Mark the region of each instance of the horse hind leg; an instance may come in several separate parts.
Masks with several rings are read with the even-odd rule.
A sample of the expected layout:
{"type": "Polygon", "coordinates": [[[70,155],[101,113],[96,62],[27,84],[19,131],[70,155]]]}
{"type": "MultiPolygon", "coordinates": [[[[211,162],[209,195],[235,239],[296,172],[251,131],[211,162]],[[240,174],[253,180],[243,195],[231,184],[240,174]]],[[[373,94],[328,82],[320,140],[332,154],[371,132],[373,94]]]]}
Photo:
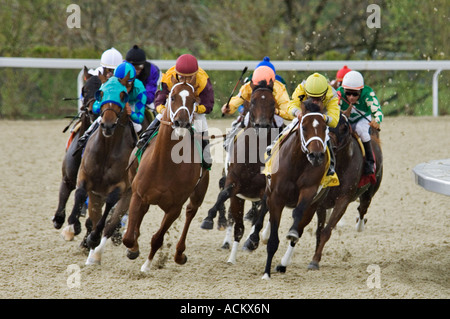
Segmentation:
{"type": "MultiPolygon", "coordinates": [[[[260,209],[255,211],[256,216],[254,216],[255,220],[254,224],[252,228],[252,232],[248,237],[245,243],[244,244],[244,249],[250,250],[251,251],[256,250],[259,245],[260,238],[259,234],[261,230],[263,227],[264,219],[268,211],[268,209],[266,203],[266,198],[265,195],[262,201],[261,200],[261,205],[260,209]]],[[[256,203],[251,203],[254,204],[256,203]]]]}
{"type": "Polygon", "coordinates": [[[73,209],[68,219],[68,224],[63,230],[61,234],[66,241],[70,241],[74,239],[74,236],[78,235],[81,231],[81,224],[79,220],[80,215],[82,207],[85,202],[87,197],[87,193],[84,187],[78,187],[75,193],[75,200],[74,204],[73,209]]]}
{"type": "Polygon", "coordinates": [[[65,211],[65,207],[67,203],[69,197],[71,193],[75,188],[75,185],[69,181],[63,178],[60,185],[59,192],[59,200],[57,209],[54,216],[52,220],[53,222],[54,228],[59,229],[61,228],[65,221],[66,214],[65,211]]]}
{"type": "Polygon", "coordinates": [[[244,205],[245,201],[235,196],[231,198],[230,205],[230,210],[232,214],[235,223],[234,228],[234,240],[228,261],[226,262],[229,264],[236,264],[236,257],[239,243],[243,236],[244,232],[243,213],[244,205]]]}
{"type": "Polygon", "coordinates": [[[369,206],[371,202],[372,196],[372,194],[368,191],[367,191],[360,196],[360,204],[357,209],[358,209],[359,215],[356,220],[356,231],[359,232],[363,232],[365,228],[365,225],[368,219],[364,217],[367,212],[369,206]]]}
{"type": "Polygon", "coordinates": [[[217,198],[217,200],[213,207],[208,211],[208,215],[203,221],[200,227],[207,230],[213,229],[214,222],[213,221],[217,214],[217,211],[222,211],[219,209],[221,209],[225,201],[229,199],[231,195],[231,190],[233,189],[234,185],[235,184],[230,184],[221,191],[220,192],[217,198]]]}

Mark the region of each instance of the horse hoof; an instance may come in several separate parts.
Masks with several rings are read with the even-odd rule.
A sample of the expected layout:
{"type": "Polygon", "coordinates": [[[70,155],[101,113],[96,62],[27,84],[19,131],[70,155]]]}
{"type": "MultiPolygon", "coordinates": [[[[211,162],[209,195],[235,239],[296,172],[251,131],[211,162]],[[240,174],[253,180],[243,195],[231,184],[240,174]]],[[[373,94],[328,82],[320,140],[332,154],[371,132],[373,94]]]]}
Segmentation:
{"type": "Polygon", "coordinates": [[[187,261],[187,256],[184,254],[181,255],[183,256],[175,256],[175,262],[180,265],[184,265],[187,261]]]}
{"type": "Polygon", "coordinates": [[[214,229],[213,228],[213,223],[214,225],[213,221],[206,218],[205,218],[202,223],[200,227],[203,229],[208,230],[214,229]]]}
{"type": "Polygon", "coordinates": [[[256,250],[259,244],[259,242],[252,241],[250,238],[246,240],[243,246],[243,248],[247,250],[252,251],[256,250]]]}
{"type": "Polygon", "coordinates": [[[271,279],[269,274],[265,273],[262,278],[262,280],[270,281],[269,280],[271,279]]]}
{"type": "Polygon", "coordinates": [[[226,249],[226,250],[230,249],[230,243],[229,242],[225,242],[221,247],[221,249],[226,249]]]}
{"type": "Polygon", "coordinates": [[[68,225],[62,230],[61,234],[62,238],[66,241],[72,241],[74,238],[75,234],[74,230],[74,226],[72,225],[68,225]]]}
{"type": "Polygon", "coordinates": [[[150,273],[151,269],[151,267],[152,261],[151,261],[147,259],[143,265],[142,265],[140,270],[142,273],[146,273],[146,274],[150,273]]]}
{"type": "Polygon", "coordinates": [[[285,273],[287,268],[286,266],[281,265],[277,265],[276,267],[276,271],[280,273],[285,273]]]}
{"type": "Polygon", "coordinates": [[[363,232],[365,228],[365,224],[367,221],[367,219],[362,219],[362,220],[358,217],[357,216],[356,225],[356,231],[359,232],[363,232]]]}
{"type": "Polygon", "coordinates": [[[314,261],[311,261],[307,267],[308,270],[319,270],[319,263],[314,261]]]}
{"type": "Polygon", "coordinates": [[[127,257],[131,260],[133,260],[137,258],[140,254],[139,250],[135,251],[135,252],[128,249],[127,250],[127,257]]]}
{"type": "Polygon", "coordinates": [[[59,216],[55,215],[52,221],[53,221],[53,225],[55,229],[60,229],[64,223],[65,217],[61,216],[59,216]]]}
{"type": "Polygon", "coordinates": [[[286,236],[287,239],[293,242],[297,242],[299,238],[299,235],[297,231],[295,230],[290,230],[286,236]]]}
{"type": "Polygon", "coordinates": [[[87,247],[91,249],[95,249],[100,243],[100,237],[97,238],[93,236],[93,233],[92,233],[87,237],[86,241],[87,247]]]}
{"type": "Polygon", "coordinates": [[[227,222],[226,218],[219,217],[218,222],[218,230],[220,231],[224,231],[227,227],[227,222]]]}

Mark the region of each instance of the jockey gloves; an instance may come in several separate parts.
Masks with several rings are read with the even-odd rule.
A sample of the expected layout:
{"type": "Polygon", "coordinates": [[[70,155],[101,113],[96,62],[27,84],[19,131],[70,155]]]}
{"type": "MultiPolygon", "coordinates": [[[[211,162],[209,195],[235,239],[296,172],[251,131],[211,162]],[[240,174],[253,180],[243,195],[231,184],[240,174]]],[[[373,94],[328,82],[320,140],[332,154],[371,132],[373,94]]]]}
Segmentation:
{"type": "Polygon", "coordinates": [[[101,65],[105,68],[111,69],[115,69],[118,65],[122,63],[123,60],[122,55],[119,51],[114,48],[112,48],[107,50],[102,54],[101,59],[101,65]]]}
{"type": "Polygon", "coordinates": [[[359,90],[363,88],[364,86],[364,81],[363,77],[360,72],[354,71],[349,71],[344,77],[342,83],[342,87],[346,89],[355,90],[359,90]]]}
{"type": "Polygon", "coordinates": [[[268,85],[271,79],[273,83],[274,81],[275,83],[275,74],[273,70],[270,67],[266,66],[261,66],[257,68],[256,68],[252,76],[252,82],[254,85],[258,85],[260,81],[261,81],[265,80],[268,85]]]}
{"type": "Polygon", "coordinates": [[[136,45],[135,45],[127,52],[125,60],[133,64],[142,64],[146,62],[146,55],[143,49],[140,48],[136,45]]]}
{"type": "Polygon", "coordinates": [[[320,97],[324,95],[327,91],[328,89],[328,82],[326,78],[322,75],[318,73],[314,73],[307,78],[304,86],[306,94],[311,97],[320,97]]]}
{"type": "Polygon", "coordinates": [[[136,76],[136,71],[134,67],[131,63],[127,62],[124,62],[117,66],[117,67],[114,72],[114,76],[120,79],[121,79],[125,78],[129,73],[129,78],[128,82],[134,81],[134,80],[136,76]]]}
{"type": "Polygon", "coordinates": [[[276,72],[274,65],[270,62],[270,58],[266,56],[267,57],[264,57],[263,61],[258,64],[255,69],[259,68],[261,66],[265,66],[270,67],[273,71],[275,74],[276,72]]]}
{"type": "Polygon", "coordinates": [[[198,64],[197,60],[193,55],[187,54],[183,54],[177,58],[175,68],[177,74],[181,76],[193,76],[198,70],[198,64]]]}
{"type": "Polygon", "coordinates": [[[351,69],[350,69],[345,65],[344,67],[339,70],[336,74],[336,80],[341,81],[342,81],[344,77],[347,73],[351,71],[351,69]]]}

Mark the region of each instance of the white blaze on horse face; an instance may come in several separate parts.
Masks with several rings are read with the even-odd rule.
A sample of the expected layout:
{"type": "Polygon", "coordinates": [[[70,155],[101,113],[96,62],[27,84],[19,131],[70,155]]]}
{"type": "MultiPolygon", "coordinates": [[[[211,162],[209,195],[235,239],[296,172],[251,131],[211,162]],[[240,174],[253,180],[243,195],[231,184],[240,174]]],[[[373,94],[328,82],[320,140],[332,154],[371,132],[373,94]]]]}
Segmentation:
{"type": "Polygon", "coordinates": [[[317,135],[317,128],[319,125],[319,121],[318,123],[317,119],[314,119],[313,123],[312,124],[312,125],[315,130],[315,134],[317,135]]]}
{"type": "Polygon", "coordinates": [[[186,90],[184,90],[180,92],[179,95],[182,99],[183,103],[183,106],[186,106],[186,99],[189,95],[189,92],[186,90]]]}

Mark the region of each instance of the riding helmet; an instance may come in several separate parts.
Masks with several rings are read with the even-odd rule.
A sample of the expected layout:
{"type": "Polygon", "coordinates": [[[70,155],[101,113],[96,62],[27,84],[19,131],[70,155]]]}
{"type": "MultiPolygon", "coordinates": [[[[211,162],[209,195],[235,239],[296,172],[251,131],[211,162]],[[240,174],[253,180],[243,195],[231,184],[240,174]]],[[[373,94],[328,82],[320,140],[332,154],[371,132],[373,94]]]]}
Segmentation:
{"type": "Polygon", "coordinates": [[[138,45],[135,45],[127,52],[125,60],[133,64],[142,64],[146,62],[146,55],[144,50],[138,47],[138,45]]]}
{"type": "Polygon", "coordinates": [[[254,85],[258,85],[260,81],[265,80],[268,85],[271,79],[273,83],[274,81],[275,83],[275,74],[273,70],[270,67],[266,66],[261,66],[257,68],[256,68],[252,76],[252,82],[254,85]]]}
{"type": "Polygon", "coordinates": [[[327,91],[328,89],[328,82],[326,78],[322,75],[318,73],[314,73],[308,77],[304,85],[307,95],[311,97],[320,97],[324,95],[327,91]]]}
{"type": "Polygon", "coordinates": [[[115,69],[123,60],[122,55],[119,51],[114,48],[110,48],[112,49],[109,49],[104,52],[103,53],[101,57],[101,65],[105,68],[111,69],[115,69]]]}
{"type": "Polygon", "coordinates": [[[270,62],[270,58],[267,56],[265,57],[264,57],[263,61],[262,61],[257,65],[255,69],[256,69],[261,66],[265,66],[270,67],[273,71],[275,74],[276,72],[274,65],[270,62]]]}
{"type": "Polygon", "coordinates": [[[345,89],[355,90],[359,90],[363,88],[364,86],[364,81],[363,77],[361,73],[357,71],[349,71],[344,77],[342,83],[342,87],[345,89]]]}
{"type": "Polygon", "coordinates": [[[345,65],[344,66],[344,67],[339,70],[336,74],[336,78],[338,81],[342,81],[344,76],[349,72],[352,70],[350,69],[345,65]]]}
{"type": "Polygon", "coordinates": [[[184,54],[180,56],[179,56],[176,61],[175,70],[176,71],[178,75],[185,76],[191,76],[195,74],[198,70],[198,62],[196,58],[192,55],[188,54],[184,54]]]}
{"type": "Polygon", "coordinates": [[[134,80],[136,76],[136,71],[134,67],[131,63],[125,61],[118,65],[114,72],[114,76],[120,79],[121,79],[125,78],[128,73],[130,74],[129,82],[134,81],[134,80]]]}

